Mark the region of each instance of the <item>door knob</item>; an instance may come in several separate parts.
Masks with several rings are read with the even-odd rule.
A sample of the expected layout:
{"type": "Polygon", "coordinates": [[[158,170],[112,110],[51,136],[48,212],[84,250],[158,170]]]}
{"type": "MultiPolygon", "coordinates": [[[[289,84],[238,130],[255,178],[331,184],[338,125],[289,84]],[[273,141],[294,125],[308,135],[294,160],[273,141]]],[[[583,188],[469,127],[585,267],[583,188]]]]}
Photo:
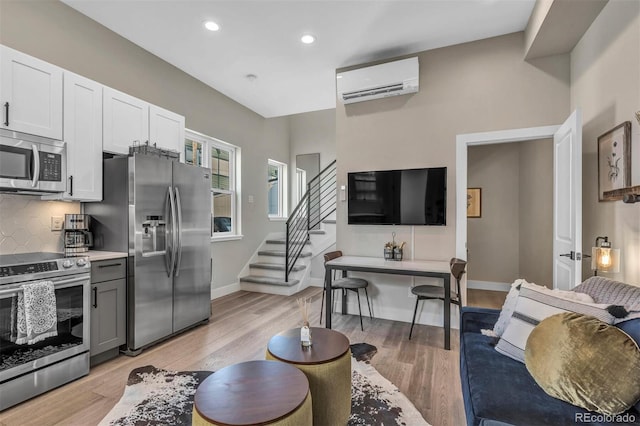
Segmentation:
{"type": "Polygon", "coordinates": [[[561,257],[567,257],[571,259],[572,260],[581,260],[582,258],[582,257],[581,253],[577,253],[573,251],[572,251],[569,253],[560,254],[561,257]]]}

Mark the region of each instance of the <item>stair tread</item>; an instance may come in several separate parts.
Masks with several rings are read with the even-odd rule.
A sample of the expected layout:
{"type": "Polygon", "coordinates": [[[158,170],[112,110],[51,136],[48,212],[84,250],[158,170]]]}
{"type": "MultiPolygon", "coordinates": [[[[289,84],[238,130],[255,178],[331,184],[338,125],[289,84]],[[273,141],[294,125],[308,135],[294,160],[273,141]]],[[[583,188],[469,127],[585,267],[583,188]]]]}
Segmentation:
{"type": "MultiPolygon", "coordinates": [[[[258,251],[258,255],[267,256],[281,257],[285,257],[286,255],[285,251],[277,250],[260,250],[262,251],[258,251]]],[[[299,257],[309,257],[313,254],[310,252],[302,252],[299,257]]]]}
{"type": "MultiPolygon", "coordinates": [[[[249,265],[252,269],[253,268],[272,270],[279,270],[284,271],[285,267],[281,264],[269,263],[262,262],[258,262],[256,263],[252,263],[249,265]]],[[[300,271],[305,269],[305,266],[301,265],[294,265],[292,269],[295,272],[300,271]]]]}
{"type": "Polygon", "coordinates": [[[258,284],[282,286],[290,287],[298,284],[300,280],[293,279],[287,282],[282,279],[276,278],[257,276],[253,275],[242,277],[240,279],[241,282],[248,282],[258,284]]]}
{"type": "Polygon", "coordinates": [[[319,235],[326,234],[326,231],[322,230],[309,230],[308,233],[310,234],[319,235]]]}
{"type": "MultiPolygon", "coordinates": [[[[279,245],[286,244],[286,240],[284,239],[269,239],[265,241],[268,244],[277,244],[279,245]]],[[[309,240],[304,243],[306,244],[310,244],[309,240]]]]}
{"type": "Polygon", "coordinates": [[[336,224],[336,220],[334,219],[326,219],[322,221],[323,223],[328,224],[336,224]]]}

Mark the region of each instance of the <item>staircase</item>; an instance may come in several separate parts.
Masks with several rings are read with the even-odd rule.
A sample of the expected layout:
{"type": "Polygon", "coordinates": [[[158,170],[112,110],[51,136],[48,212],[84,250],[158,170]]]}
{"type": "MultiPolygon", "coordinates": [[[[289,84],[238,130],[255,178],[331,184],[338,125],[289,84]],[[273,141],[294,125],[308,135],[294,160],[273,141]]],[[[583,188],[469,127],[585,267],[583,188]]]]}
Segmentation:
{"type": "Polygon", "coordinates": [[[309,286],[312,264],[317,265],[319,256],[330,247],[335,245],[336,175],[335,160],[307,184],[307,191],[289,217],[285,233],[269,235],[261,245],[241,274],[240,285],[241,290],[283,295],[292,295],[309,286]]]}

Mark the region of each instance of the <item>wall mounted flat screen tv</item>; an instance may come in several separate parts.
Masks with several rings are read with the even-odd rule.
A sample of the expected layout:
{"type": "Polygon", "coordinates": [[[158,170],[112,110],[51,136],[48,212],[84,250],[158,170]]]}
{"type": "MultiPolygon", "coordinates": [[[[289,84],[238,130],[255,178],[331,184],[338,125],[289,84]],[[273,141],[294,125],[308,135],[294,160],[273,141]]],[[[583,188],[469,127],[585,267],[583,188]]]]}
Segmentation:
{"type": "Polygon", "coordinates": [[[446,225],[446,191],[447,167],[434,168],[356,172],[348,173],[348,224],[379,225],[425,225],[442,226],[446,225]]]}

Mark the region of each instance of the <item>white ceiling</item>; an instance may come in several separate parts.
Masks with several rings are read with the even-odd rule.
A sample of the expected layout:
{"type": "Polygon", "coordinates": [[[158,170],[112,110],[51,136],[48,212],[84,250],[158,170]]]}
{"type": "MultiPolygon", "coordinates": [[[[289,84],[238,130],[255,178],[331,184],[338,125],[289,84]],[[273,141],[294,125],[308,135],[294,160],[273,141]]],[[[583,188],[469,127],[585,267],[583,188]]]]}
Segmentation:
{"type": "Polygon", "coordinates": [[[229,1],[207,0],[63,0],[65,3],[264,117],[274,117],[335,107],[335,69],[524,30],[536,0],[288,0],[235,0],[229,1]],[[299,41],[304,32],[317,36],[316,44],[306,46],[299,41]],[[205,20],[215,20],[221,27],[217,33],[202,28],[205,20]],[[258,76],[252,81],[245,77],[249,74],[258,76]]]}

